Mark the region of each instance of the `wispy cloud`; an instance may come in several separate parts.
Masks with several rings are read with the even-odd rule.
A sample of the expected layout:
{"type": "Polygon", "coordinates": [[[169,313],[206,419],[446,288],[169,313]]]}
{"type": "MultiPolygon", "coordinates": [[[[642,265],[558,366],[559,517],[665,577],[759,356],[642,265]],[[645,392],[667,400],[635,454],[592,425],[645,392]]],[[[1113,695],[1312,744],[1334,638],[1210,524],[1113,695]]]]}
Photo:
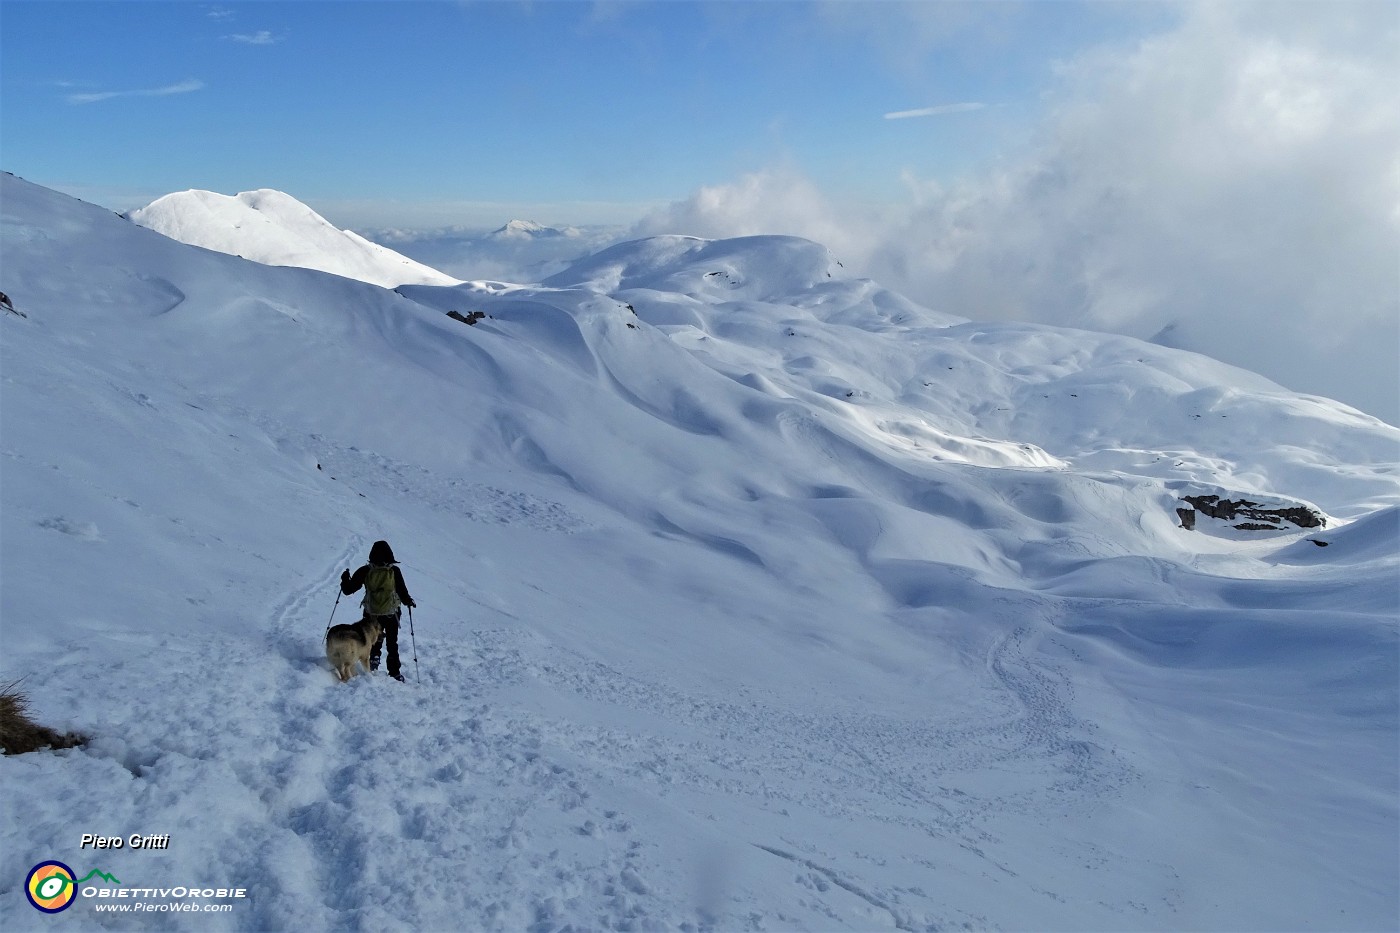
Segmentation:
{"type": "Polygon", "coordinates": [[[203,80],[191,79],[182,82],[158,88],[133,90],[89,92],[71,94],[67,96],[68,103],[76,105],[87,104],[122,97],[160,97],[194,92],[205,88],[203,80]]]}
{"type": "Polygon", "coordinates": [[[215,19],[225,19],[233,17],[235,15],[233,10],[227,8],[215,7],[208,10],[207,14],[208,18],[215,19]]]}
{"type": "Polygon", "coordinates": [[[985,109],[987,105],[979,102],[961,102],[924,108],[886,113],[883,118],[889,120],[936,116],[948,114],[970,112],[985,109]]]}
{"type": "Polygon", "coordinates": [[[267,30],[261,30],[250,34],[233,34],[223,37],[229,40],[243,44],[256,45],[270,45],[282,41],[283,37],[274,34],[267,30]]]}

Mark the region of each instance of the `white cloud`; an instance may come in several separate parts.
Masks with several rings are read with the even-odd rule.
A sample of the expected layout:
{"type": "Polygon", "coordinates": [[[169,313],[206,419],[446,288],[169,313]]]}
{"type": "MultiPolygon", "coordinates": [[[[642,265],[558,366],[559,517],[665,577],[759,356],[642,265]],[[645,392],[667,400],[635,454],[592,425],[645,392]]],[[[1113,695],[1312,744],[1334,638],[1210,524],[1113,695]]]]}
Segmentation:
{"type": "Polygon", "coordinates": [[[267,30],[261,30],[250,34],[232,34],[224,37],[228,40],[242,44],[257,45],[271,45],[282,41],[283,37],[278,36],[267,30]]]}
{"type": "Polygon", "coordinates": [[[129,97],[154,97],[175,95],[189,93],[204,89],[205,83],[195,78],[175,84],[149,89],[76,93],[68,95],[66,99],[71,104],[88,104],[116,98],[129,97]]]}
{"type": "Polygon", "coordinates": [[[903,111],[889,112],[884,115],[885,119],[890,120],[923,117],[976,111],[986,109],[986,104],[977,102],[961,102],[903,111]]]}
{"type": "Polygon", "coordinates": [[[849,213],[828,201],[812,182],[792,169],[774,169],[745,176],[734,183],[702,188],[685,201],[674,203],[647,216],[636,228],[636,235],[683,234],[711,238],[765,234],[793,234],[816,240],[839,252],[845,246],[854,248],[862,237],[853,235],[849,213]]]}
{"type": "Polygon", "coordinates": [[[998,168],[951,187],[908,176],[911,204],[878,216],[837,203],[796,172],[773,170],[707,189],[650,217],[639,229],[716,236],[771,232],[795,233],[825,242],[852,266],[938,309],[975,318],[1019,319],[1125,333],[1185,346],[1262,373],[1288,387],[1341,399],[1393,423],[1400,422],[1400,280],[1400,100],[1394,93],[1400,71],[1392,53],[1396,27],[1384,6],[1341,5],[1356,21],[1314,30],[1294,17],[1321,15],[1306,5],[1205,4],[1186,8],[1178,26],[1143,41],[1091,50],[1062,65],[1034,145],[998,168]]]}

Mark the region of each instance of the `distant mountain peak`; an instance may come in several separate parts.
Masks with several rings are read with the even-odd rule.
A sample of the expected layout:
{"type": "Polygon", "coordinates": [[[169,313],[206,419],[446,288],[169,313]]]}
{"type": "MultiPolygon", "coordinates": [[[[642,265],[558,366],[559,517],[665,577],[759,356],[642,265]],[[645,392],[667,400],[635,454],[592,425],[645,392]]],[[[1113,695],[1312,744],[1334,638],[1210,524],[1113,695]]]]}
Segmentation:
{"type": "Polygon", "coordinates": [[[527,220],[514,219],[491,233],[491,237],[497,239],[536,239],[560,237],[577,236],[579,232],[574,228],[559,228],[551,227],[527,220]]]}

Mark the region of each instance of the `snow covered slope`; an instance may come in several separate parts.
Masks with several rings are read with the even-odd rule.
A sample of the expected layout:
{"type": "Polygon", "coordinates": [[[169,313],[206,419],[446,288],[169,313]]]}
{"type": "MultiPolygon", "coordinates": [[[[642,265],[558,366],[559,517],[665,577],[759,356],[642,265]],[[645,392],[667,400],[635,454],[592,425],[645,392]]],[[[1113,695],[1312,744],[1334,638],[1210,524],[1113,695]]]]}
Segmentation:
{"type": "Polygon", "coordinates": [[[195,190],[169,194],[129,214],[131,220],[179,241],[273,265],[314,269],[389,287],[405,284],[453,285],[459,281],[347,230],[338,229],[299,201],[279,191],[265,189],[228,196],[209,191],[195,190]]]}
{"type": "Polygon", "coordinates": [[[228,914],[151,914],[171,929],[1252,929],[1389,929],[1397,918],[1397,574],[1400,570],[1400,432],[1362,414],[1201,357],[1122,338],[1032,326],[978,324],[918,307],[845,271],[817,244],[778,236],[715,242],[667,236],[609,248],[534,288],[483,282],[396,290],[189,248],[76,201],[3,176],[4,290],[26,316],[0,315],[0,596],[5,678],[23,677],[40,718],[93,736],[87,748],[2,759],[0,924],[130,928],[91,896],[57,918],[39,918],[17,885],[41,859],[114,874],[125,888],[189,884],[247,888],[228,914]],[[419,608],[402,641],[409,684],[378,677],[335,684],[319,647],[327,621],[354,618],[334,581],[381,537],[392,542],[419,608]],[[1189,491],[1304,502],[1331,516],[1326,529],[1249,536],[1230,528],[1179,529],[1174,509],[1189,491]],[[81,833],[170,833],[168,851],[84,851],[81,833]]]}

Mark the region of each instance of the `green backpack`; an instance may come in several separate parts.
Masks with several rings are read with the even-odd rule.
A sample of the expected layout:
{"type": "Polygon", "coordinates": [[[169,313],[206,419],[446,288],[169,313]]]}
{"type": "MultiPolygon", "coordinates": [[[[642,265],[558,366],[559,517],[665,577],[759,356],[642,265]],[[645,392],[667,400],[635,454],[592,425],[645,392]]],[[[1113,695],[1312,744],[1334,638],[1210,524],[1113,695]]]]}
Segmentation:
{"type": "Polygon", "coordinates": [[[365,596],[362,603],[366,615],[377,616],[394,615],[399,609],[401,604],[397,593],[395,569],[391,563],[387,565],[370,565],[365,582],[365,596]]]}

